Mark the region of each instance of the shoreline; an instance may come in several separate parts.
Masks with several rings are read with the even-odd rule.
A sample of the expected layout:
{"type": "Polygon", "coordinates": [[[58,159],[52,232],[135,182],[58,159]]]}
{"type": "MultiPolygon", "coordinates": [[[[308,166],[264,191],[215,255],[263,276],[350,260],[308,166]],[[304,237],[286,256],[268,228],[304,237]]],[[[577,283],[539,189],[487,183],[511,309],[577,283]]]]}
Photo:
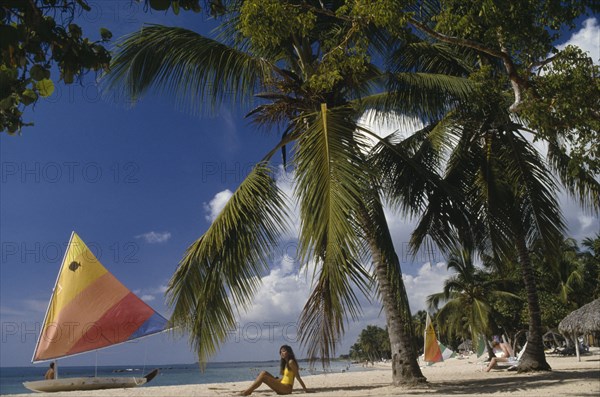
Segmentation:
{"type": "MultiPolygon", "coordinates": [[[[400,394],[412,396],[468,396],[490,394],[497,396],[600,396],[600,350],[595,349],[593,354],[582,356],[579,363],[576,357],[546,356],[553,371],[521,374],[504,370],[493,370],[488,373],[482,371],[483,367],[474,355],[464,358],[451,358],[446,361],[421,368],[428,381],[428,385],[420,388],[396,387],[391,386],[391,363],[376,363],[374,369],[367,371],[323,374],[315,375],[301,374],[311,394],[317,396],[396,396],[400,394]]],[[[114,397],[162,397],[213,396],[234,396],[250,385],[251,380],[246,381],[170,386],[143,386],[138,388],[49,393],[34,393],[37,397],[77,397],[81,396],[114,397]]],[[[276,396],[277,394],[263,385],[251,395],[256,396],[276,396]]],[[[305,394],[296,383],[293,395],[305,394]]],[[[28,394],[12,394],[5,397],[22,397],[28,394]]]]}

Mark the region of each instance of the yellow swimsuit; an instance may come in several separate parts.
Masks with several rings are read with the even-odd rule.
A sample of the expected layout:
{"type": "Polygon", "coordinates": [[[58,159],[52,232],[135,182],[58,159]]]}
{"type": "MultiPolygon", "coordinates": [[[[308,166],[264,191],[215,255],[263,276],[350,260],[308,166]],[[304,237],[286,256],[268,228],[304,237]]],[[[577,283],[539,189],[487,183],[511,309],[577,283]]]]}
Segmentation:
{"type": "Polygon", "coordinates": [[[281,380],[281,383],[287,385],[293,386],[295,376],[294,372],[288,369],[287,366],[286,366],[284,370],[283,376],[281,380]]]}

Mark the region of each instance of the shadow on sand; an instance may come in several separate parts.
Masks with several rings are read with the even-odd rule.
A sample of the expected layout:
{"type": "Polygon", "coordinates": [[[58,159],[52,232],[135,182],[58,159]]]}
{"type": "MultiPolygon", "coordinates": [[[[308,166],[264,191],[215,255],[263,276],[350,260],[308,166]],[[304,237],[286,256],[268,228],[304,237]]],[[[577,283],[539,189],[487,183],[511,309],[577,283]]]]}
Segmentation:
{"type": "MultiPolygon", "coordinates": [[[[545,388],[567,383],[578,383],[583,381],[598,382],[598,370],[589,369],[573,372],[566,370],[544,372],[527,374],[507,373],[503,376],[490,378],[457,380],[456,382],[429,382],[426,386],[415,388],[401,387],[397,389],[398,395],[420,396],[440,394],[447,395],[484,395],[490,393],[496,393],[500,391],[508,394],[516,392],[539,396],[550,393],[545,388]]],[[[373,391],[379,388],[388,388],[391,384],[383,383],[377,383],[367,386],[337,386],[311,388],[312,392],[342,395],[346,392],[359,391],[373,391]]],[[[593,393],[583,393],[580,397],[591,396],[598,397],[593,393]]]]}
{"type": "MultiPolygon", "coordinates": [[[[414,396],[440,393],[446,395],[482,395],[500,391],[504,393],[525,392],[529,392],[533,395],[543,395],[547,393],[544,389],[558,384],[573,383],[579,383],[583,381],[599,382],[598,376],[599,372],[595,369],[572,371],[562,369],[558,371],[541,372],[525,374],[507,373],[500,377],[478,379],[458,380],[455,382],[430,382],[429,387],[420,389],[403,389],[401,394],[406,394],[414,396]]],[[[596,396],[596,394],[588,393],[582,395],[596,396]]]]}

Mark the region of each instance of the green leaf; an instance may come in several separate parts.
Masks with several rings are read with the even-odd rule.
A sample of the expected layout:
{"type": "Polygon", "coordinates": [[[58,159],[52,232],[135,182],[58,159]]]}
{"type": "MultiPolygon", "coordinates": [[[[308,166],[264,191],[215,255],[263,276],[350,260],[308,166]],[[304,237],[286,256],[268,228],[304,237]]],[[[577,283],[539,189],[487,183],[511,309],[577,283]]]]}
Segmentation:
{"type": "Polygon", "coordinates": [[[172,1],[168,0],[149,0],[150,7],[155,10],[164,11],[168,9],[172,1]]]}
{"type": "Polygon", "coordinates": [[[38,95],[32,90],[31,89],[27,89],[22,93],[21,97],[21,101],[25,106],[29,105],[34,102],[38,99],[38,95]]]}
{"type": "Polygon", "coordinates": [[[30,75],[33,80],[38,81],[42,80],[46,78],[45,74],[45,69],[40,65],[34,65],[30,70],[30,75]]]}
{"type": "Polygon", "coordinates": [[[43,79],[38,82],[35,85],[41,97],[47,97],[51,96],[54,91],[55,87],[51,79],[43,79]]]}
{"type": "Polygon", "coordinates": [[[100,28],[100,33],[103,40],[110,40],[112,37],[113,36],[111,31],[105,28],[100,28]]]}

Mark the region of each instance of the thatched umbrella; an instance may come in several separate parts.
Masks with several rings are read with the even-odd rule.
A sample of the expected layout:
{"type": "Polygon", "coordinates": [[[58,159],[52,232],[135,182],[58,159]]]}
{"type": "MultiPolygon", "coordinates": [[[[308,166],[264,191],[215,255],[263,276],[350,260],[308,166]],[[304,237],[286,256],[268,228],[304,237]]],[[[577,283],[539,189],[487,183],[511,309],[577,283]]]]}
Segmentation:
{"type": "Polygon", "coordinates": [[[566,335],[570,335],[575,338],[576,343],[575,343],[577,355],[579,359],[579,346],[576,337],[581,334],[585,334],[593,332],[600,331],[600,298],[599,298],[591,302],[572,312],[563,319],[559,324],[558,328],[561,333],[566,335]]]}

